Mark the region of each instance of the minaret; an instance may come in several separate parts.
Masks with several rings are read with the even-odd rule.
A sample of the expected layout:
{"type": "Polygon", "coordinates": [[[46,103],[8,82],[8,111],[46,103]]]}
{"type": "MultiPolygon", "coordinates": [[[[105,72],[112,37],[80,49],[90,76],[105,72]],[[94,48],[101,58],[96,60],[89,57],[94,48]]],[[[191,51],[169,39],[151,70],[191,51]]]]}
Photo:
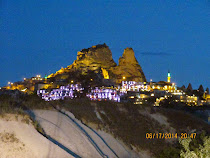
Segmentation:
{"type": "Polygon", "coordinates": [[[167,83],[168,81],[170,84],[171,74],[170,76],[170,71],[168,71],[167,83]]]}

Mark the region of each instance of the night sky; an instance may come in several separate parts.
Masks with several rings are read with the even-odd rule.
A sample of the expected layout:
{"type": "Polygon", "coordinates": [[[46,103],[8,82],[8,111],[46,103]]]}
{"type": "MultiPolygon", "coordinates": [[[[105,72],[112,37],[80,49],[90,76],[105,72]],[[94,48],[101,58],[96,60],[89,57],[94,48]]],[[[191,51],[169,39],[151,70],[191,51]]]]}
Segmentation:
{"type": "Polygon", "coordinates": [[[114,59],[116,63],[126,47],[132,47],[148,81],[151,79],[154,81],[166,80],[168,70],[171,70],[172,81],[179,86],[191,84],[194,89],[198,88],[201,83],[206,90],[207,85],[210,89],[210,1],[206,0],[173,0],[168,1],[164,0],[136,0],[120,1],[116,0],[98,1],[86,0],[82,1],[78,0],[29,0],[0,0],[0,86],[6,85],[8,81],[13,82],[23,80],[24,77],[31,77],[39,74],[43,75],[53,73],[63,67],[72,64],[76,57],[77,51],[94,45],[106,43],[112,51],[114,59]]]}

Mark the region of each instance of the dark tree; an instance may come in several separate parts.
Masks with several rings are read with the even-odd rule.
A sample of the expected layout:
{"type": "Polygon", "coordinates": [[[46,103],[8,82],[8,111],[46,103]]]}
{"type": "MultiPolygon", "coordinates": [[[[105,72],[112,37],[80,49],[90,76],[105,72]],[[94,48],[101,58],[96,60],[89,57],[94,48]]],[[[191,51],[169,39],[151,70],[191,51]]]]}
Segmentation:
{"type": "Polygon", "coordinates": [[[186,89],[187,88],[183,85],[181,88],[181,90],[185,91],[186,89]]]}
{"type": "Polygon", "coordinates": [[[206,94],[209,94],[209,88],[207,86],[206,90],[206,94]]]}
{"type": "Polygon", "coordinates": [[[200,94],[203,94],[204,93],[204,89],[202,85],[200,85],[198,89],[200,94]]]}
{"type": "Polygon", "coordinates": [[[187,88],[187,91],[190,91],[191,93],[192,89],[193,91],[192,86],[190,82],[187,88]]]}
{"type": "MultiPolygon", "coordinates": [[[[192,95],[193,93],[193,91],[191,83],[190,82],[187,88],[186,92],[188,95],[192,95]]],[[[197,91],[196,90],[196,92],[197,92],[197,91]]]]}

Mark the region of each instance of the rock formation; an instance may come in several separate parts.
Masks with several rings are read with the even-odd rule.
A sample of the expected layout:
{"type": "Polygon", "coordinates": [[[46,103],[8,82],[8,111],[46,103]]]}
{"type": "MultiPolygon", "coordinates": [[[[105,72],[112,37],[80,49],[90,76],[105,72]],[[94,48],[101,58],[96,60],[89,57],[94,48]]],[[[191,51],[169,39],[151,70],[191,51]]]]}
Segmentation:
{"type": "Polygon", "coordinates": [[[97,72],[101,67],[108,70],[112,67],[115,67],[116,65],[116,64],[112,58],[112,54],[110,48],[105,44],[101,45],[98,45],[90,47],[92,48],[84,49],[82,50],[77,53],[77,60],[74,61],[72,65],[68,66],[68,69],[72,71],[79,70],[84,74],[87,73],[88,70],[95,71],[97,72]]]}
{"type": "Polygon", "coordinates": [[[101,44],[103,45],[99,45],[93,46],[87,49],[83,49],[77,53],[77,58],[73,63],[73,64],[68,66],[67,68],[63,68],[56,72],[55,74],[51,74],[49,77],[61,76],[65,74],[66,75],[69,73],[74,72],[78,72],[84,75],[85,75],[89,72],[87,71],[92,71],[96,73],[101,73],[107,77],[103,79],[111,79],[117,83],[120,83],[123,79],[124,77],[124,80],[131,80],[139,82],[144,82],[147,80],[146,79],[140,65],[139,64],[135,57],[134,52],[132,48],[126,48],[122,56],[119,60],[119,65],[117,66],[112,57],[112,55],[111,51],[107,45],[105,44],[101,44]]]}
{"type": "Polygon", "coordinates": [[[125,48],[122,57],[119,58],[119,64],[118,66],[113,68],[112,71],[116,76],[117,74],[117,81],[120,82],[124,79],[125,80],[130,80],[140,82],[146,82],[146,79],[141,67],[135,57],[134,52],[132,48],[125,48]]]}

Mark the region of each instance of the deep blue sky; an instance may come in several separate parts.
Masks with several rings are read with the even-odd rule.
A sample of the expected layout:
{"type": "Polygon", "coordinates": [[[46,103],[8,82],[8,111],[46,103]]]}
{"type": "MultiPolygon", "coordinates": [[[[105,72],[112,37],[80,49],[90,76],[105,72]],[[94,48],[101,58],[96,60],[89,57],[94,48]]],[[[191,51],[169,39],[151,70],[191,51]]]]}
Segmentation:
{"type": "Polygon", "coordinates": [[[142,67],[147,79],[155,81],[166,80],[168,68],[171,72],[172,80],[180,86],[184,85],[187,86],[189,82],[192,83],[193,88],[198,88],[199,84],[203,84],[204,88],[210,87],[210,2],[207,0],[199,0],[195,1],[189,0],[173,0],[168,1],[162,0],[157,1],[155,0],[124,0],[121,2],[117,0],[98,1],[86,0],[82,1],[78,0],[29,0],[31,1],[23,0],[0,0],[0,86],[6,85],[8,81],[17,81],[21,80],[25,77],[30,77],[39,74],[43,75],[52,73],[61,68],[71,64],[76,58],[77,51],[101,43],[106,43],[110,48],[112,52],[114,60],[118,63],[118,59],[122,54],[125,47],[133,47],[136,57],[142,67]]]}

